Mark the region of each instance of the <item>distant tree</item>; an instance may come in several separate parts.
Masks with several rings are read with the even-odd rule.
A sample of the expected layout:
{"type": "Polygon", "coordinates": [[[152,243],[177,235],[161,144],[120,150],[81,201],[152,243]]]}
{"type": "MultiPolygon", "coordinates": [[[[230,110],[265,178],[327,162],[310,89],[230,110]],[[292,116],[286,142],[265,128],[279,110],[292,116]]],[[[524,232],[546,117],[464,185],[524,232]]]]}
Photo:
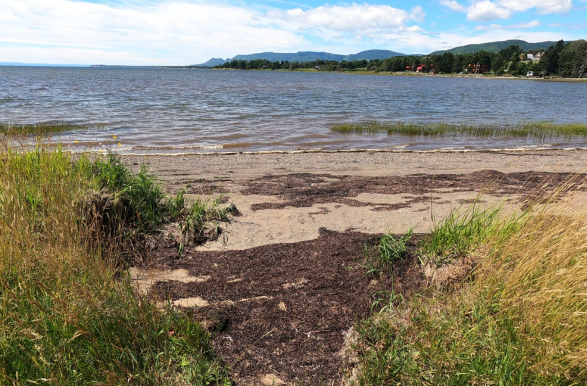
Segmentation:
{"type": "Polygon", "coordinates": [[[581,40],[577,42],[571,70],[571,76],[579,78],[587,74],[587,41],[581,40]]]}
{"type": "Polygon", "coordinates": [[[446,52],[439,56],[436,64],[437,68],[438,71],[444,73],[448,73],[452,72],[452,70],[455,60],[454,55],[450,52],[446,52]]]}
{"type": "Polygon", "coordinates": [[[565,41],[561,40],[552,46],[547,49],[542,56],[540,62],[542,66],[542,71],[544,75],[551,75],[558,74],[559,68],[559,61],[561,53],[564,47],[564,42],[565,41]]]}
{"type": "Polygon", "coordinates": [[[511,45],[506,48],[499,51],[498,54],[502,56],[502,58],[506,59],[506,58],[511,60],[510,58],[515,54],[517,57],[523,51],[521,47],[518,45],[511,45]]]}
{"type": "Polygon", "coordinates": [[[513,75],[517,75],[517,65],[520,61],[520,58],[518,53],[517,52],[513,52],[510,58],[509,65],[507,69],[507,72],[513,75]]]}
{"type": "Polygon", "coordinates": [[[464,68],[463,57],[462,55],[455,55],[455,56],[451,72],[455,73],[459,73],[464,70],[462,69],[464,68]]]}
{"type": "Polygon", "coordinates": [[[499,54],[496,54],[493,58],[491,65],[492,70],[496,72],[500,69],[504,70],[503,69],[504,63],[503,57],[499,54]]]}

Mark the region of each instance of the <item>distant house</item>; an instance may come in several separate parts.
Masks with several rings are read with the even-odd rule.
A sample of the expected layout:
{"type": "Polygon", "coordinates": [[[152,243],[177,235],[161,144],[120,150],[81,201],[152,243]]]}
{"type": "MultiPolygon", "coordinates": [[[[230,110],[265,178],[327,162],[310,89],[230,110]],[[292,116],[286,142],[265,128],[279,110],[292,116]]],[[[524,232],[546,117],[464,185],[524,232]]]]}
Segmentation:
{"type": "Polygon", "coordinates": [[[543,52],[540,52],[536,54],[527,54],[527,60],[532,61],[539,61],[541,59],[543,52]]]}
{"type": "Polygon", "coordinates": [[[425,70],[426,65],[425,64],[422,64],[418,65],[418,66],[416,70],[416,72],[421,72],[425,70]]]}
{"type": "Polygon", "coordinates": [[[321,67],[319,66],[315,66],[316,71],[317,70],[321,70],[321,67]]]}
{"type": "Polygon", "coordinates": [[[406,66],[406,71],[413,69],[412,68],[412,66],[406,66]]]}
{"type": "Polygon", "coordinates": [[[476,64],[472,63],[474,64],[469,63],[467,67],[467,72],[470,74],[482,74],[490,71],[490,66],[488,65],[483,65],[479,63],[476,64]]]}

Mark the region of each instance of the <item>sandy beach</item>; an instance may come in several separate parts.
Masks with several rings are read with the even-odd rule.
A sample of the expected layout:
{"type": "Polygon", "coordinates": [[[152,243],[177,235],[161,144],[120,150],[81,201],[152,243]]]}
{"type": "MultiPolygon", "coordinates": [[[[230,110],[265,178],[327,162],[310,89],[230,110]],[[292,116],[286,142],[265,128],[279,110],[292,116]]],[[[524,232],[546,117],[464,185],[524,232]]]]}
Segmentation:
{"type": "Polygon", "coordinates": [[[317,238],[319,227],[341,232],[350,229],[366,233],[379,234],[385,232],[402,233],[411,228],[423,233],[429,231],[433,218],[439,220],[453,208],[478,198],[483,202],[503,202],[524,196],[525,192],[552,178],[563,180],[566,173],[582,173],[587,165],[587,150],[546,150],[541,151],[457,152],[396,152],[374,151],[339,152],[282,152],[163,156],[123,156],[124,162],[134,168],[144,165],[159,178],[167,190],[172,193],[184,188],[192,197],[215,197],[222,195],[224,199],[234,203],[242,214],[228,225],[223,240],[200,247],[204,249],[242,249],[274,243],[303,241],[317,238]],[[510,176],[498,189],[493,185],[504,176],[500,172],[510,176]]]}
{"type": "Polygon", "coordinates": [[[352,370],[354,366],[344,354],[345,337],[350,328],[370,315],[374,292],[389,291],[393,284],[394,292],[406,297],[435,277],[426,274],[417,260],[409,259],[394,268],[394,276],[373,280],[363,273],[364,248],[374,248],[380,235],[385,232],[400,234],[412,229],[415,234],[409,248],[416,248],[417,241],[454,208],[473,203],[484,205],[501,204],[508,210],[517,210],[536,198],[537,192],[548,191],[574,177],[578,183],[569,189],[582,191],[586,176],[582,174],[587,164],[587,150],[561,151],[441,152],[313,152],[123,157],[123,162],[136,170],[143,164],[155,174],[170,194],[184,188],[192,199],[223,196],[224,203],[232,202],[241,214],[220,225],[223,231],[218,239],[201,245],[189,244],[183,257],[178,257],[177,225],[168,227],[150,247],[150,257],[144,265],[132,268],[131,274],[140,290],[158,299],[168,299],[173,306],[191,310],[213,332],[214,347],[230,368],[231,375],[238,385],[320,384],[319,379],[330,384],[344,384],[341,364],[352,370]]]}

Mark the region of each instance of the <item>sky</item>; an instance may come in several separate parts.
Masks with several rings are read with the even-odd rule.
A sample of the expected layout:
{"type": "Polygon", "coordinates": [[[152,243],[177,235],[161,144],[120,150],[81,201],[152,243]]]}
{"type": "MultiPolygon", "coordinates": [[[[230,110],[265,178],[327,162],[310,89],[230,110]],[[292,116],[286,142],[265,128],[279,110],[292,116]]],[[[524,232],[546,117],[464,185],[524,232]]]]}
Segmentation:
{"type": "Polygon", "coordinates": [[[211,58],[230,58],[236,55],[270,51],[277,52],[322,51],[340,54],[349,54],[371,49],[385,49],[408,54],[426,54],[433,51],[468,44],[513,39],[522,39],[530,42],[587,39],[587,0],[424,0],[402,1],[371,0],[367,2],[326,2],[319,0],[240,0],[236,1],[154,0],[0,0],[0,62],[48,63],[59,64],[183,65],[203,63],[211,58]]]}

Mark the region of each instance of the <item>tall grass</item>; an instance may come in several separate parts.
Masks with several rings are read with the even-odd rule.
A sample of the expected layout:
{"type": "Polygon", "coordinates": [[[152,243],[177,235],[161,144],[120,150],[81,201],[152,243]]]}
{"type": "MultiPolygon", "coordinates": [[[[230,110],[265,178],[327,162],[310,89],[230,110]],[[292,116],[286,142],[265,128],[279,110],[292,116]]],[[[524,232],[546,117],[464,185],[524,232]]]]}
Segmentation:
{"type": "Polygon", "coordinates": [[[34,135],[47,134],[84,130],[90,128],[86,125],[72,124],[61,122],[47,122],[49,123],[27,124],[10,124],[0,123],[0,134],[9,135],[26,135],[30,134],[34,135]]]}
{"type": "Polygon", "coordinates": [[[438,136],[455,135],[479,137],[532,137],[544,140],[556,137],[587,137],[587,124],[578,123],[572,124],[558,124],[547,122],[538,122],[522,123],[515,125],[461,125],[442,123],[413,123],[393,122],[389,123],[370,122],[363,124],[343,124],[331,126],[331,131],[347,134],[372,134],[385,133],[389,135],[424,136],[438,136]]]}
{"type": "MultiPolygon", "coordinates": [[[[453,216],[457,221],[446,221],[444,227],[458,223],[457,229],[464,227],[482,230],[456,234],[455,238],[444,237],[441,244],[446,251],[457,250],[464,254],[470,253],[476,246],[483,246],[475,252],[477,265],[471,275],[464,278],[460,286],[439,290],[432,287],[399,306],[376,315],[358,326],[360,338],[356,346],[361,364],[361,374],[357,382],[362,385],[385,384],[438,385],[572,385],[587,384],[587,233],[587,211],[582,202],[576,206],[559,202],[532,208],[522,215],[511,217],[496,214],[491,210],[469,210],[453,216]],[[463,244],[461,238],[470,239],[463,244]]],[[[445,261],[445,269],[451,269],[451,261],[445,261]]]]}
{"type": "Polygon", "coordinates": [[[207,332],[187,315],[168,308],[160,309],[135,293],[123,272],[117,271],[117,265],[94,238],[87,220],[81,218],[80,212],[89,192],[99,190],[103,182],[95,174],[96,166],[84,157],[74,161],[65,152],[40,146],[29,152],[18,151],[4,138],[0,150],[0,384],[125,384],[148,385],[171,384],[230,384],[224,368],[212,354],[207,332]]]}

